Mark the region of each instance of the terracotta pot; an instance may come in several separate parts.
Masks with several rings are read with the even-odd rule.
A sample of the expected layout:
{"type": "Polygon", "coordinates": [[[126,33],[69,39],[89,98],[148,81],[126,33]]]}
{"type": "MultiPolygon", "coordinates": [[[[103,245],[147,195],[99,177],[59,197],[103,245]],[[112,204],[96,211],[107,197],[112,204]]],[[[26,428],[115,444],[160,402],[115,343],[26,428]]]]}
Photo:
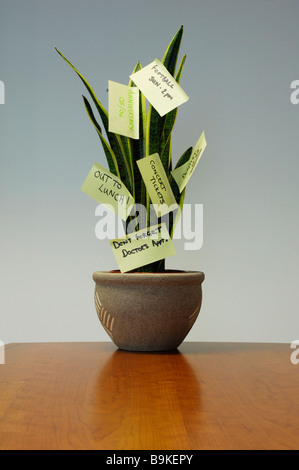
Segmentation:
{"type": "Polygon", "coordinates": [[[200,311],[202,300],[202,292],[201,285],[205,277],[203,272],[184,272],[168,271],[164,273],[136,273],[94,272],[93,277],[96,284],[95,289],[95,305],[98,316],[102,325],[116,346],[121,349],[133,351],[160,351],[177,349],[189,332],[196,320],[200,311]]]}

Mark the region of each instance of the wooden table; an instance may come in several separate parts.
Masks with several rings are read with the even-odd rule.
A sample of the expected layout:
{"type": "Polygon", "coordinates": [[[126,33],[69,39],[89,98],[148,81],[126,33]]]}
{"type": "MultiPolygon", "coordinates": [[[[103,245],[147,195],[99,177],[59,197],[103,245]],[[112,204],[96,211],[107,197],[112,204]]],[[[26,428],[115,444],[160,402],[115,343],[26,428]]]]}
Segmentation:
{"type": "Polygon", "coordinates": [[[71,449],[134,450],[190,450],[213,449],[299,449],[299,365],[293,365],[290,360],[292,351],[289,344],[193,343],[183,343],[178,351],[167,353],[132,353],[119,350],[110,342],[86,343],[27,343],[6,345],[5,364],[0,366],[0,449],[52,450],[71,449]]]}

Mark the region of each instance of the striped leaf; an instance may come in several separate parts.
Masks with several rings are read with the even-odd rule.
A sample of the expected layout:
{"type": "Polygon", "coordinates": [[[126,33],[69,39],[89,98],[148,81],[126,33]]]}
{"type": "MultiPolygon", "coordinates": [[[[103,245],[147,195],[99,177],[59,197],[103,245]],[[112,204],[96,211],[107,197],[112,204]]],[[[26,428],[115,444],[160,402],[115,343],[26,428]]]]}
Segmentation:
{"type": "Polygon", "coordinates": [[[163,57],[162,62],[167,69],[170,73],[170,74],[174,76],[179,51],[183,34],[183,26],[181,26],[181,27],[175,35],[169,45],[163,57]]]}
{"type": "MultiPolygon", "coordinates": [[[[160,156],[165,170],[168,175],[172,169],[171,146],[171,133],[174,127],[175,122],[177,116],[178,108],[175,109],[168,113],[165,120],[164,124],[163,135],[163,148],[161,151],[160,156]]],[[[182,73],[186,58],[185,54],[182,59],[175,79],[177,83],[180,83],[182,73]]]]}
{"type": "Polygon", "coordinates": [[[189,147],[182,155],[178,161],[175,167],[176,170],[178,168],[187,162],[190,158],[193,148],[194,147],[189,147]]]}
{"type": "MultiPolygon", "coordinates": [[[[164,127],[166,120],[166,116],[161,117],[157,111],[149,104],[148,122],[147,133],[147,154],[150,155],[154,153],[159,153],[161,156],[161,152],[165,146],[167,138],[164,133],[164,127]]],[[[183,33],[183,25],[175,35],[169,45],[165,53],[161,62],[167,69],[172,76],[174,76],[183,33]]],[[[168,172],[168,166],[166,170],[168,172]]]]}
{"type": "MultiPolygon", "coordinates": [[[[162,117],[158,113],[150,103],[149,105],[146,136],[146,155],[150,155],[154,153],[159,153],[160,156],[164,148],[167,162],[164,167],[168,176],[169,174],[169,157],[171,149],[171,141],[169,137],[167,144],[167,148],[165,148],[167,138],[165,137],[164,128],[167,117],[167,115],[162,117]]],[[[173,77],[174,75],[183,33],[183,27],[181,27],[170,43],[163,57],[162,62],[173,77]]],[[[145,267],[144,269],[151,272],[161,272],[165,270],[165,260],[154,263],[145,267]]],[[[149,207],[150,201],[148,197],[147,203],[148,211],[148,218],[149,216],[149,207]]]]}
{"type": "Polygon", "coordinates": [[[180,195],[179,200],[177,201],[179,208],[179,210],[175,213],[174,220],[172,218],[172,221],[170,223],[169,234],[170,232],[170,237],[172,240],[176,226],[181,216],[181,213],[183,209],[183,204],[184,204],[186,188],[184,188],[184,189],[180,195]]]}
{"type": "Polygon", "coordinates": [[[94,116],[92,109],[90,105],[90,104],[85,96],[83,96],[83,99],[86,111],[98,134],[102,143],[103,147],[106,157],[110,172],[112,173],[120,178],[120,175],[116,158],[114,153],[109,145],[104,138],[100,127],[94,116]]]}
{"type": "MultiPolygon", "coordinates": [[[[137,163],[138,160],[145,157],[146,153],[146,121],[147,117],[146,108],[146,100],[143,94],[140,91],[139,96],[139,139],[130,139],[130,146],[131,156],[133,164],[134,179],[135,193],[135,202],[144,206],[147,207],[147,203],[146,188],[140,173],[137,163]]],[[[147,224],[147,219],[143,220],[143,217],[138,228],[146,228],[147,224]]],[[[138,62],[133,71],[132,74],[142,69],[140,62],[138,62]]],[[[130,78],[129,86],[135,87],[136,86],[130,78]]]]}
{"type": "MultiPolygon", "coordinates": [[[[170,175],[169,180],[173,193],[180,210],[177,211],[173,217],[172,213],[169,222],[169,230],[170,236],[172,239],[174,232],[175,228],[180,218],[181,212],[183,210],[183,206],[185,198],[186,188],[181,193],[172,175],[170,175]]],[[[183,154],[180,158],[176,166],[177,169],[179,167],[188,161],[191,155],[193,148],[189,147],[183,154]]]]}
{"type": "Polygon", "coordinates": [[[94,91],[91,86],[88,82],[84,77],[62,53],[56,48],[55,48],[58,53],[66,62],[76,73],[83,82],[91,97],[100,116],[107,135],[110,146],[117,160],[121,179],[133,196],[134,191],[133,184],[133,176],[131,167],[122,141],[120,136],[116,134],[109,132],[109,118],[108,113],[102,105],[96,96],[94,91]]]}

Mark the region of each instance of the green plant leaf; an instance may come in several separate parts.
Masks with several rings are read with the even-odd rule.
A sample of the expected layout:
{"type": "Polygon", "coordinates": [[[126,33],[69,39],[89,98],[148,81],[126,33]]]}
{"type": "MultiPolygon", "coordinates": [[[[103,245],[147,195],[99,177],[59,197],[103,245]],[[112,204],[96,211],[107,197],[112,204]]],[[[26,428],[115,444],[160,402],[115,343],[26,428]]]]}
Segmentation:
{"type": "Polygon", "coordinates": [[[177,201],[178,207],[179,205],[179,210],[175,213],[175,217],[170,221],[170,225],[169,229],[170,237],[172,240],[174,233],[175,229],[177,224],[180,219],[183,208],[183,206],[185,198],[186,188],[184,188],[184,189],[180,195],[178,200],[177,201]]]}
{"type": "MultiPolygon", "coordinates": [[[[147,201],[146,188],[137,165],[138,160],[145,157],[146,153],[146,122],[147,118],[146,105],[146,100],[143,94],[140,91],[139,96],[139,140],[130,139],[130,147],[133,165],[134,176],[135,194],[135,202],[147,207],[147,201]]],[[[147,219],[144,220],[141,218],[140,228],[146,228],[147,224],[147,219]]],[[[138,62],[133,71],[132,74],[142,69],[140,62],[138,62]]],[[[130,78],[129,86],[135,87],[136,86],[130,78]]]]}
{"type": "MultiPolygon", "coordinates": [[[[160,156],[164,149],[165,166],[166,174],[169,175],[169,170],[171,167],[171,137],[165,136],[164,128],[167,116],[168,115],[161,117],[151,104],[149,105],[146,134],[146,155],[150,155],[158,152],[160,156]]],[[[172,39],[163,57],[162,62],[173,77],[174,75],[183,33],[183,25],[172,39]]],[[[165,260],[146,266],[144,269],[151,272],[160,272],[165,270],[165,260]]],[[[149,207],[150,201],[148,196],[147,202],[148,212],[148,224],[149,222],[149,207]]],[[[171,120],[170,131],[170,135],[174,124],[171,120]]],[[[181,70],[183,66],[184,61],[183,59],[181,70]]]]}
{"type": "Polygon", "coordinates": [[[167,49],[166,50],[162,60],[162,62],[169,72],[174,76],[179,51],[183,34],[183,26],[181,26],[181,27],[177,32],[171,41],[167,49]]]}
{"type": "MultiPolygon", "coordinates": [[[[184,164],[188,161],[191,155],[193,148],[194,147],[189,147],[182,155],[178,161],[175,167],[175,169],[178,168],[184,164]]],[[[172,179],[172,176],[171,177],[172,179]]]]}
{"type": "MultiPolygon", "coordinates": [[[[175,122],[177,117],[178,108],[175,109],[168,113],[165,120],[164,124],[163,135],[164,146],[160,154],[161,160],[163,164],[165,170],[168,175],[172,169],[171,143],[171,133],[174,127],[175,122]]],[[[186,58],[185,54],[182,59],[175,79],[178,84],[180,81],[185,62],[186,58]]]]}
{"type": "MultiPolygon", "coordinates": [[[[147,135],[147,146],[146,151],[148,156],[155,153],[161,154],[166,144],[169,135],[165,135],[164,126],[168,115],[161,117],[159,113],[149,104],[147,135]]],[[[170,74],[174,76],[177,61],[181,43],[183,32],[183,25],[175,35],[168,46],[161,62],[166,67],[170,74]]],[[[169,118],[169,127],[172,129],[174,124],[173,119],[169,118]]],[[[167,173],[169,172],[169,161],[164,167],[167,173]]],[[[181,70],[182,70],[185,59],[181,63],[181,70]]],[[[180,71],[179,77],[180,79],[181,72],[180,71]]]]}
{"type": "Polygon", "coordinates": [[[83,96],[83,99],[86,111],[98,134],[102,143],[108,164],[110,172],[114,174],[120,178],[120,175],[116,158],[114,153],[109,145],[104,138],[100,127],[94,116],[92,109],[90,105],[90,104],[85,96],[83,96]]]}
{"type": "Polygon", "coordinates": [[[120,135],[109,132],[109,118],[108,113],[102,105],[95,94],[95,93],[91,86],[88,82],[84,77],[64,55],[56,48],[55,48],[58,53],[66,62],[76,73],[83,82],[91,97],[100,116],[107,135],[110,146],[117,160],[118,164],[119,171],[121,179],[133,196],[134,190],[132,169],[129,161],[122,141],[120,135]]]}
{"type": "MultiPolygon", "coordinates": [[[[170,174],[169,179],[170,185],[172,189],[174,196],[179,207],[179,210],[175,214],[173,219],[173,212],[169,220],[169,230],[170,236],[172,239],[174,232],[175,228],[180,218],[183,207],[186,191],[185,187],[181,194],[174,178],[170,174]]],[[[188,161],[191,155],[193,148],[191,147],[184,152],[177,163],[176,168],[182,165],[188,161]]]]}

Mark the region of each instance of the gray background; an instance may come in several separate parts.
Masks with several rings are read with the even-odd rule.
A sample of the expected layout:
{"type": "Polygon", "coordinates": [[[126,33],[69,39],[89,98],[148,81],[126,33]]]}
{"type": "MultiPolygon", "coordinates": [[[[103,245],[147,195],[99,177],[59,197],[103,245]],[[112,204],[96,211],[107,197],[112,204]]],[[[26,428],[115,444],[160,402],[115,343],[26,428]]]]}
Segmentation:
{"type": "Polygon", "coordinates": [[[107,106],[107,83],[109,79],[125,84],[138,59],[145,66],[155,58],[161,59],[170,40],[182,23],[184,31],[181,53],[188,53],[181,85],[191,99],[180,108],[173,138],[173,158],[175,162],[186,148],[194,144],[205,129],[208,146],[189,184],[186,202],[204,204],[204,244],[200,251],[184,251],[182,242],[176,241],[177,255],[166,262],[169,268],[203,270],[206,275],[201,315],[187,339],[193,341],[241,341],[290,342],[299,337],[298,194],[299,157],[298,152],[299,106],[290,103],[290,83],[299,77],[298,47],[299,41],[299,2],[294,0],[166,0],[162,1],[122,0],[0,0],[0,79],[5,83],[6,103],[0,106],[0,159],[1,228],[0,337],[3,342],[110,340],[98,322],[93,303],[92,271],[116,269],[115,261],[108,242],[95,238],[95,209],[98,204],[79,190],[94,161],[106,166],[104,152],[84,110],[81,95],[85,91],[79,78],[71,71],[54,50],[55,45],[72,61],[91,83],[103,105],[107,106]]]}

